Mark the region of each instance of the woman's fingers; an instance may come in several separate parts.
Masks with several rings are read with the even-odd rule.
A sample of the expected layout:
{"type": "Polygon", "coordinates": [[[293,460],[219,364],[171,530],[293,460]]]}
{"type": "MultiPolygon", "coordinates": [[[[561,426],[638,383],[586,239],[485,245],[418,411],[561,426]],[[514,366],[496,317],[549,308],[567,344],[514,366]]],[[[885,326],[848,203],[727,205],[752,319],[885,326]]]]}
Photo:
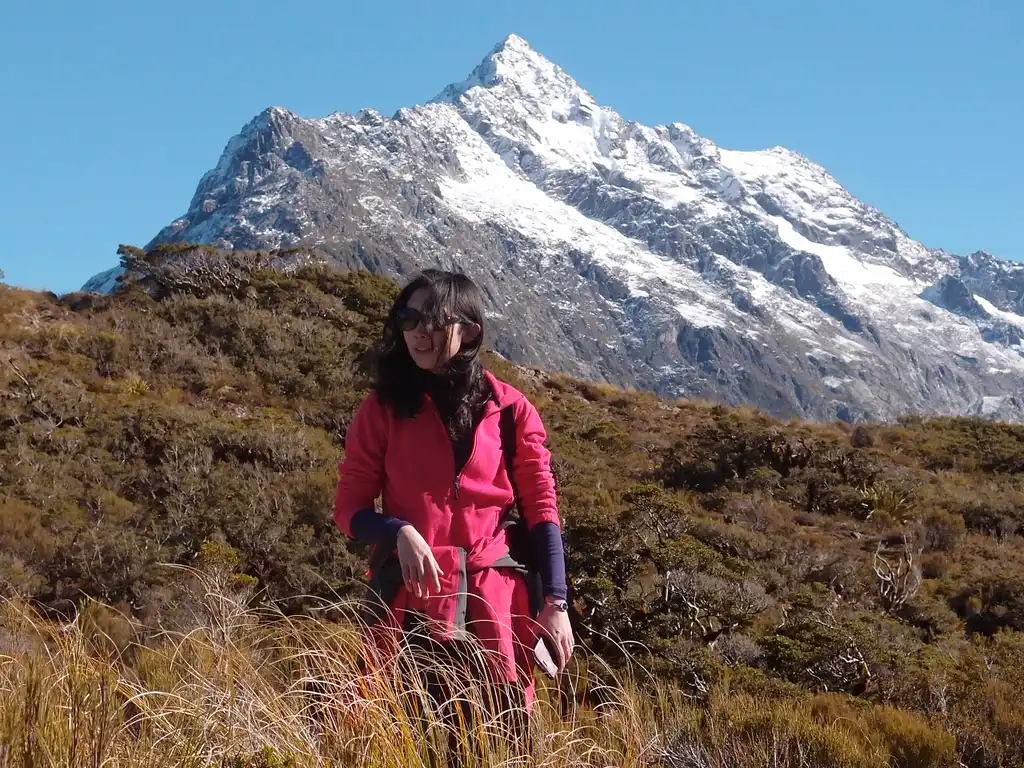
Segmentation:
{"type": "Polygon", "coordinates": [[[564,671],[572,655],[575,643],[571,624],[566,613],[562,612],[557,612],[547,607],[541,615],[539,622],[540,630],[552,640],[553,650],[559,655],[559,671],[564,671]]]}
{"type": "Polygon", "coordinates": [[[413,558],[413,559],[410,565],[410,571],[412,586],[411,592],[417,597],[422,596],[422,590],[421,586],[422,578],[421,564],[418,558],[413,558]]]}
{"type": "Polygon", "coordinates": [[[428,551],[427,555],[428,559],[426,563],[426,578],[425,585],[428,589],[432,585],[437,594],[441,593],[440,577],[443,573],[432,554],[428,551]]]}
{"type": "Polygon", "coordinates": [[[399,550],[403,578],[407,590],[418,598],[429,596],[432,590],[439,595],[441,591],[440,577],[444,575],[430,548],[410,525],[403,529],[410,529],[400,541],[399,550]]]}
{"type": "Polygon", "coordinates": [[[413,582],[411,569],[407,563],[401,562],[401,568],[402,578],[406,589],[412,593],[412,586],[413,582]]]}
{"type": "Polygon", "coordinates": [[[559,669],[563,670],[567,662],[566,646],[564,634],[556,628],[550,635],[557,650],[558,656],[559,669]]]}
{"type": "Polygon", "coordinates": [[[565,666],[567,666],[574,648],[573,638],[572,637],[571,632],[566,632],[561,639],[562,661],[563,670],[565,666]]]}

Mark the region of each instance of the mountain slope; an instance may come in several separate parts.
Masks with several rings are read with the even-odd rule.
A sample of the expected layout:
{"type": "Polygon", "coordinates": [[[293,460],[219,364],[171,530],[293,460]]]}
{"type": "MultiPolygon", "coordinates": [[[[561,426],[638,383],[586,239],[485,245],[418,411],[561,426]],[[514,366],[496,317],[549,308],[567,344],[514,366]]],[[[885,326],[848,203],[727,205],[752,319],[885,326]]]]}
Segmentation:
{"type": "MultiPolygon", "coordinates": [[[[815,714],[788,743],[808,746],[801,757],[772,763],[805,767],[812,749],[819,765],[865,768],[889,765],[941,768],[955,765],[952,740],[968,768],[1024,764],[1024,428],[972,419],[905,420],[893,425],[783,423],[751,410],[671,401],[517,367],[486,355],[488,366],[535,402],[550,436],[582,654],[602,660],[570,672],[573,694],[594,693],[632,656],[648,701],[699,707],[686,721],[714,740],[722,733],[764,735],[766,748],[745,747],[761,761],[720,758],[724,767],[760,766],[785,730],[764,727],[772,698],[803,700],[815,714]],[[822,723],[842,720],[869,742],[903,746],[854,761],[845,738],[822,742],[822,723]],[[756,699],[729,714],[717,708],[746,693],[756,699]],[[645,687],[656,679],[674,692],[662,699],[645,687]],[[938,738],[948,742],[941,752],[918,746],[938,738]],[[707,725],[717,710],[721,729],[707,725]]],[[[23,711],[25,680],[10,673],[18,650],[67,651],[79,667],[89,646],[101,653],[126,635],[118,624],[95,623],[94,598],[145,624],[141,653],[103,655],[103,661],[139,660],[138,676],[163,694],[144,697],[181,714],[180,675],[189,657],[151,643],[194,632],[198,616],[228,657],[202,656],[197,683],[224,723],[221,691],[251,715],[254,691],[275,692],[273,685],[240,686],[240,644],[222,640],[230,625],[255,642],[254,666],[290,689],[270,698],[309,712],[308,685],[291,687],[292,672],[308,683],[319,666],[296,663],[296,649],[319,652],[306,628],[288,621],[282,647],[257,622],[228,625],[225,596],[191,584],[180,566],[237,566],[240,577],[220,582],[257,591],[261,619],[273,622],[277,610],[344,623],[365,587],[366,547],[346,540],[329,516],[347,427],[369,384],[364,360],[398,287],[372,275],[311,266],[280,274],[231,253],[234,280],[212,269],[187,273],[158,258],[148,279],[112,296],[44,294],[0,287],[0,597],[25,599],[61,619],[59,643],[18,644],[8,614],[0,611],[1,681],[13,694],[0,698],[0,743],[23,711]],[[230,677],[230,686],[212,690],[200,674],[213,666],[230,677]],[[102,644],[77,643],[66,631],[93,627],[102,644]]],[[[343,708],[346,676],[332,675],[325,690],[343,708]]],[[[125,749],[138,750],[139,729],[98,727],[126,735],[125,749]]],[[[56,679],[71,697],[97,686],[56,679]]],[[[303,745],[363,742],[314,734],[303,745]]],[[[55,704],[46,726],[71,720],[55,704]]],[[[327,657],[356,659],[332,642],[327,657]]],[[[237,728],[211,730],[238,745],[237,728]]],[[[355,756],[334,760],[337,765],[373,765],[355,756]]],[[[209,732],[193,740],[210,756],[209,732]]],[[[603,755],[601,765],[639,765],[603,755]]],[[[374,718],[338,717],[338,727],[374,718]]],[[[565,765],[596,763],[590,752],[565,765]]]]}
{"type": "MultiPolygon", "coordinates": [[[[943,413],[989,413],[1017,420],[1021,395],[1024,268],[981,253],[964,259],[923,247],[880,212],[857,200],[823,169],[785,148],[750,152],[724,151],[683,124],[649,127],[623,119],[515,35],[494,48],[466,80],[446,87],[434,101],[386,118],[371,110],[307,120],[280,108],[267,109],[229,141],[216,167],[203,177],[187,213],[159,233],[150,245],[179,241],[249,249],[313,246],[342,264],[396,277],[433,265],[464,268],[482,284],[491,303],[497,349],[508,357],[585,377],[655,390],[662,394],[755,404],[779,416],[883,420],[913,409],[943,413]]],[[[86,288],[109,289],[112,274],[104,274],[86,288]]]]}

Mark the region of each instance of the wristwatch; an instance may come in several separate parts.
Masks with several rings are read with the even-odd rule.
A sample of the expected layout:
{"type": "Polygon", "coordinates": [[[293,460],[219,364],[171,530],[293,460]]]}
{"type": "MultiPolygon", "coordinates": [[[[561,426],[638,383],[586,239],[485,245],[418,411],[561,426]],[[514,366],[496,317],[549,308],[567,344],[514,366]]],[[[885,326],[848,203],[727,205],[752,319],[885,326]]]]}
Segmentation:
{"type": "Polygon", "coordinates": [[[553,607],[560,612],[567,612],[568,608],[568,605],[566,600],[549,595],[545,597],[545,604],[553,607]]]}

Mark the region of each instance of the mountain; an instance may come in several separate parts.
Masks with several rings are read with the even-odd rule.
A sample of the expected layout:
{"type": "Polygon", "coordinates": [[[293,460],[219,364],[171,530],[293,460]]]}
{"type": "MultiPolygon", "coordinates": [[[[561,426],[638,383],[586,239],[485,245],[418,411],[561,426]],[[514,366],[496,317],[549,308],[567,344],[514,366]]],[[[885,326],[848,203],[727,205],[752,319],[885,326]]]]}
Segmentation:
{"type": "MultiPolygon", "coordinates": [[[[660,394],[756,405],[778,416],[852,420],[890,419],[908,411],[990,415],[1013,421],[1024,420],[1024,266],[980,252],[964,257],[926,248],[879,211],[850,195],[826,170],[784,147],[752,152],[724,150],[681,123],[651,127],[631,122],[599,103],[571,77],[516,36],[509,36],[461,82],[450,85],[426,105],[402,109],[389,119],[372,110],[308,120],[278,107],[266,109],[229,141],[216,167],[203,176],[186,214],[160,231],[148,246],[184,241],[234,249],[313,248],[341,265],[399,278],[428,265],[465,269],[485,288],[493,319],[493,346],[508,358],[599,381],[653,390],[660,394]]],[[[120,271],[116,268],[89,281],[85,290],[112,291],[120,271]]]]}

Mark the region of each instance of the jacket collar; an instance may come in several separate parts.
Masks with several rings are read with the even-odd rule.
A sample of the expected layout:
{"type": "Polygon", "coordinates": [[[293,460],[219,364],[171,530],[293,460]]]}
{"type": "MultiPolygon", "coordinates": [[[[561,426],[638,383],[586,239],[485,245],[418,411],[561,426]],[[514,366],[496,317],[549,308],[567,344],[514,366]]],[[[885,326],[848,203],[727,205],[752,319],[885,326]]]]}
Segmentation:
{"type": "MultiPolygon", "coordinates": [[[[508,384],[500,380],[488,370],[484,369],[483,373],[491,391],[483,416],[493,415],[506,407],[513,405],[523,399],[524,395],[508,384]]],[[[433,398],[429,392],[424,392],[424,397],[433,403],[433,398]]]]}
{"type": "Polygon", "coordinates": [[[499,379],[490,371],[485,369],[484,375],[488,382],[492,391],[492,395],[490,399],[488,413],[490,409],[492,403],[495,410],[499,410],[514,404],[523,399],[523,395],[512,387],[499,379]]]}

